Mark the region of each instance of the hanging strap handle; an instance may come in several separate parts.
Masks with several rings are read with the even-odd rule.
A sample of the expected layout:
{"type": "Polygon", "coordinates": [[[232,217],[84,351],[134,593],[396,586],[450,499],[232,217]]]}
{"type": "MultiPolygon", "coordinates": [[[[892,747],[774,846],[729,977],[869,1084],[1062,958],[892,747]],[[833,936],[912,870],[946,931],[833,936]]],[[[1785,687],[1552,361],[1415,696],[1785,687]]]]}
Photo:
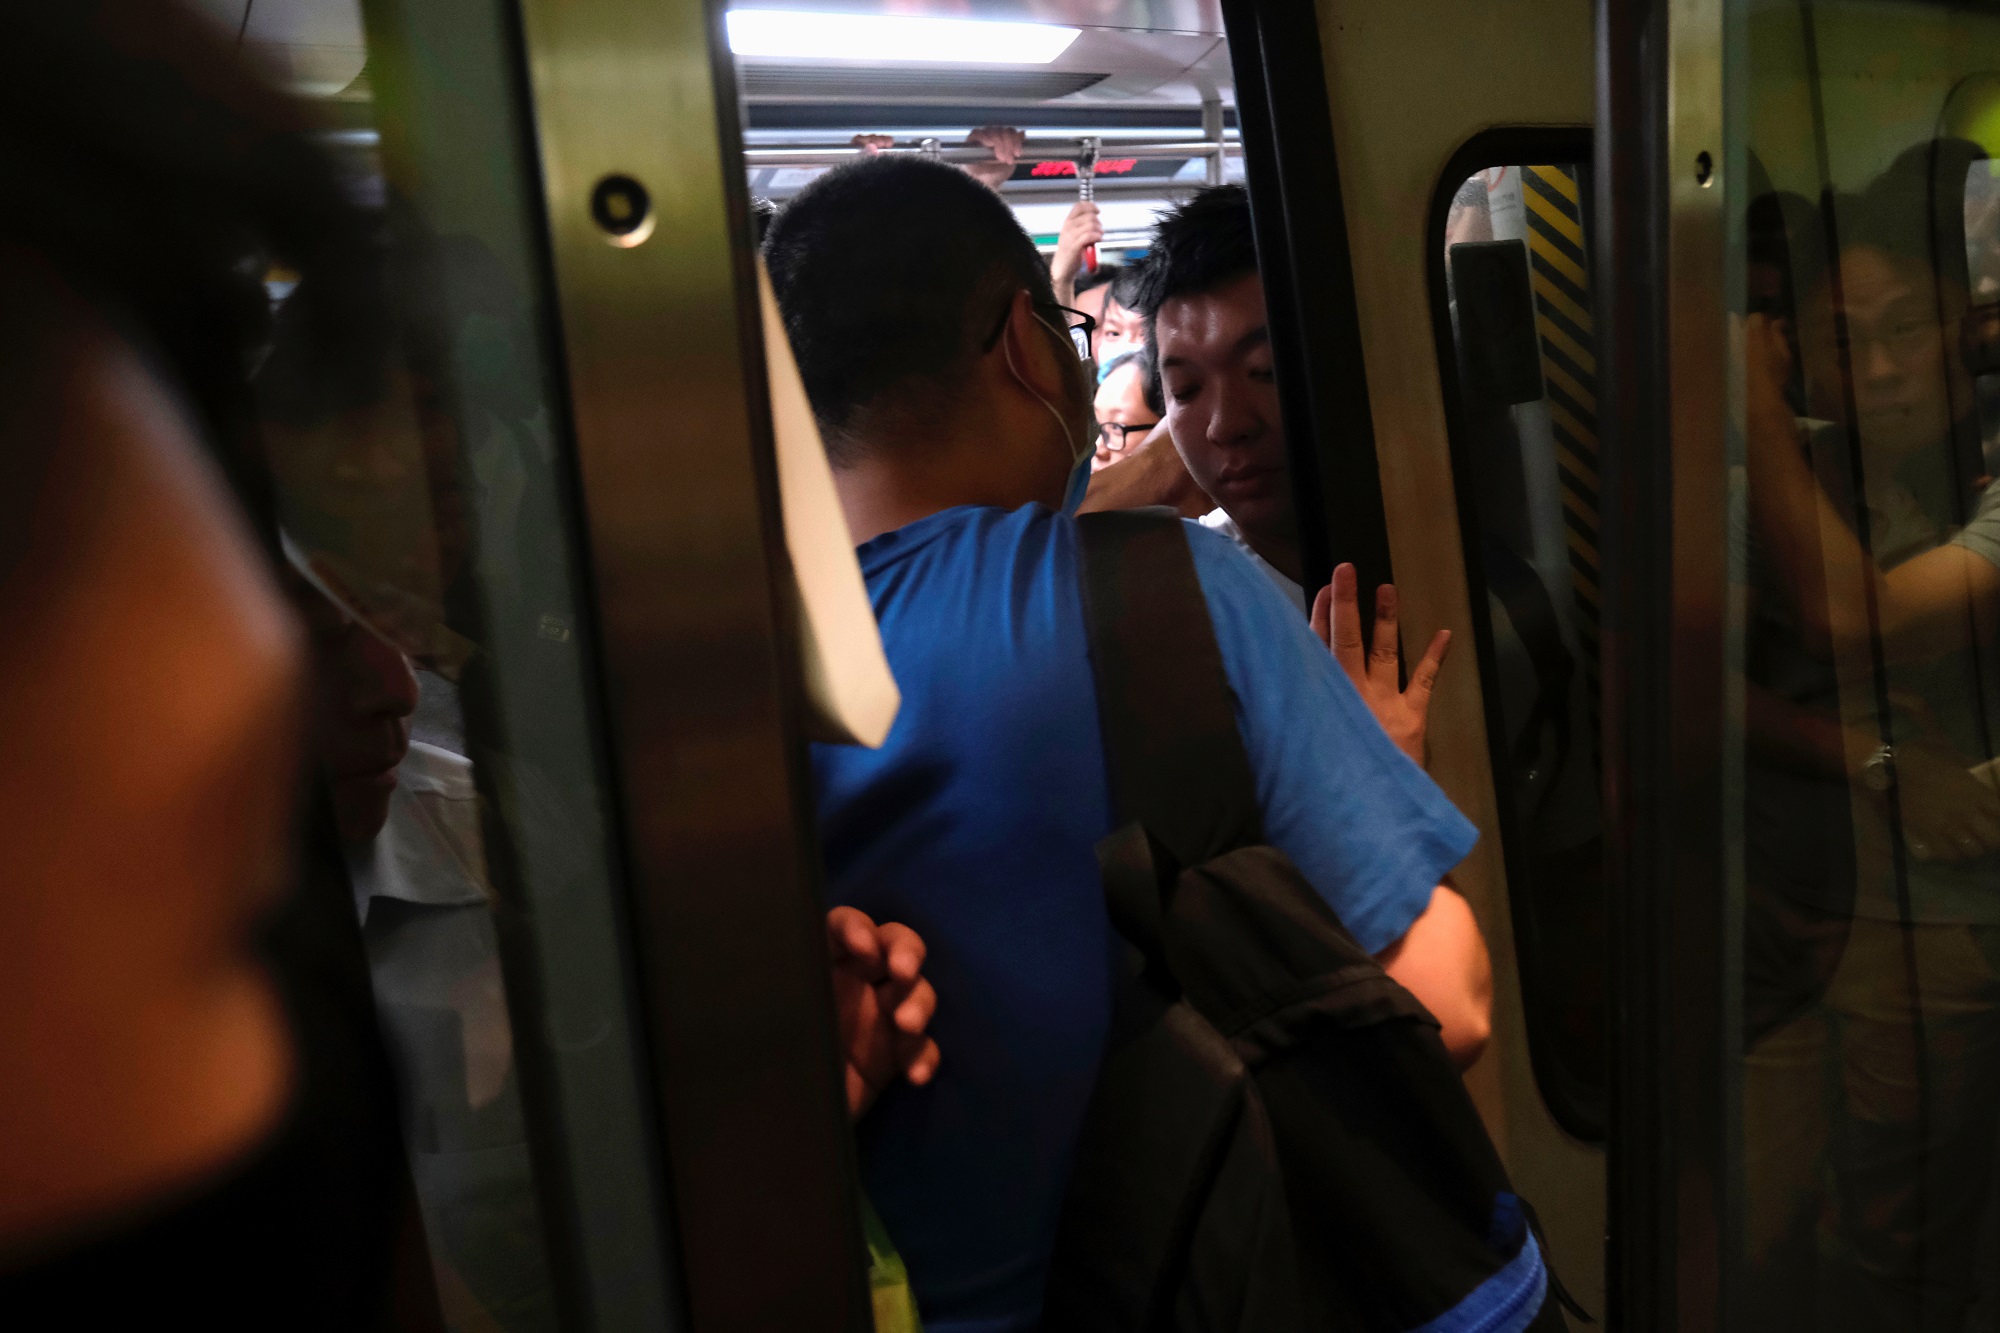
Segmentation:
{"type": "Polygon", "coordinates": [[[1082,591],[1115,824],[1140,823],[1181,867],[1196,865],[1229,850],[1262,842],[1261,823],[1251,767],[1237,729],[1234,704],[1182,521],[1172,509],[1154,508],[1086,514],[1078,519],[1082,591]]]}

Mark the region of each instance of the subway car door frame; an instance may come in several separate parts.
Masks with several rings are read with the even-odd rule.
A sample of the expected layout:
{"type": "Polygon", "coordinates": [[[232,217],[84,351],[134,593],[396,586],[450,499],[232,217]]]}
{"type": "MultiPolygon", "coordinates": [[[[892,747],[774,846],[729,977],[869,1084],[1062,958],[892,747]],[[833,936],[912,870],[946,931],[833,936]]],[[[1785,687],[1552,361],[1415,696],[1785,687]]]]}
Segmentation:
{"type": "Polygon", "coordinates": [[[600,674],[621,797],[625,862],[688,1329],[862,1331],[873,1327],[825,947],[788,560],[780,528],[736,90],[718,7],[687,0],[523,0],[520,11],[600,641],[600,674]]]}
{"type": "Polygon", "coordinates": [[[1376,586],[1393,578],[1342,190],[1326,85],[1318,16],[1311,0],[1223,0],[1222,9],[1236,87],[1237,109],[1259,261],[1270,322],[1300,535],[1304,585],[1309,595],[1327,584],[1336,563],[1355,564],[1365,621],[1376,586]]]}
{"type": "Polygon", "coordinates": [[[1722,747],[1727,593],[1726,396],[1723,209],[1723,26],[1720,0],[1601,0],[1598,7],[1596,209],[1604,224],[1596,260],[1603,344],[1605,813],[1611,909],[1614,1012],[1610,1147],[1609,1322],[1631,1330],[1722,1328],[1727,1315],[1728,1169],[1732,1142],[1731,1009],[1726,997],[1728,940],[1722,747]]]}

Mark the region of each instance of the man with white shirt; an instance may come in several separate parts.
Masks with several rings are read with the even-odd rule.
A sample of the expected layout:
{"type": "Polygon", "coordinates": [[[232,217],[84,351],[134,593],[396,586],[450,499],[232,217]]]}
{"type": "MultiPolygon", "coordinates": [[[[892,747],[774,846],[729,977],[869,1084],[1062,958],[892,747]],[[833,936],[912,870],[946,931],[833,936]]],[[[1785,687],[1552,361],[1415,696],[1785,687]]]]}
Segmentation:
{"type": "MultiPolygon", "coordinates": [[[[528,1138],[478,793],[455,683],[417,665],[327,586],[301,554],[291,570],[290,591],[310,634],[314,672],[313,745],[329,786],[368,959],[377,1016],[399,1076],[404,1137],[442,1304],[452,1327],[497,1325],[514,1331],[558,1327],[528,1138]]],[[[913,932],[842,906],[829,913],[826,925],[851,1112],[857,1116],[892,1081],[928,1082],[939,1053],[924,1031],[933,999],[922,971],[923,945],[913,932]]],[[[509,780],[523,806],[550,814],[562,804],[538,773],[516,764],[509,780]]]]}

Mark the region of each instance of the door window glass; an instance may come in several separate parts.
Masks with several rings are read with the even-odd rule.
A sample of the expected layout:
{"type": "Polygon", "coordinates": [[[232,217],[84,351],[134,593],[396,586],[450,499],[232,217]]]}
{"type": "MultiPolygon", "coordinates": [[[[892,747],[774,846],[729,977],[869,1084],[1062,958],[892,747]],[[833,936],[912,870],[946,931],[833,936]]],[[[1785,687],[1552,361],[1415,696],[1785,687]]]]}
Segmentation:
{"type": "Polygon", "coordinates": [[[1545,1100],[1564,1128],[1590,1138],[1602,1133],[1605,1069],[1604,914],[1599,787],[1599,634],[1596,369],[1588,259],[1588,186],[1577,163],[1487,166],[1462,180],[1445,205],[1441,223],[1448,383],[1453,382],[1453,447],[1502,835],[1532,1061],[1545,1100]]]}
{"type": "Polygon", "coordinates": [[[2000,142],[2000,18],[1976,8],[1822,2],[1730,4],[1730,154],[1721,165],[1735,269],[1729,293],[1743,350],[1732,405],[1729,668],[1738,706],[1727,721],[1725,790],[1738,840],[1731,866],[1730,983],[1740,1014],[1740,1156],[1735,1164],[1739,1326],[1890,1330],[1981,1327],[2000,1309],[2000,1196],[1993,1188],[2000,1119],[2000,780],[2000,488],[1995,488],[1996,185],[1988,158],[2000,142]]]}
{"type": "Polygon", "coordinates": [[[280,6],[211,0],[207,7],[326,123],[318,144],[341,164],[345,201],[330,201],[310,266],[268,275],[274,332],[255,379],[294,594],[313,633],[316,736],[344,845],[385,1042],[398,1073],[409,1159],[446,1325],[452,1329],[667,1328],[671,1299],[609,818],[564,432],[513,7],[499,0],[317,0],[280,6]]]}

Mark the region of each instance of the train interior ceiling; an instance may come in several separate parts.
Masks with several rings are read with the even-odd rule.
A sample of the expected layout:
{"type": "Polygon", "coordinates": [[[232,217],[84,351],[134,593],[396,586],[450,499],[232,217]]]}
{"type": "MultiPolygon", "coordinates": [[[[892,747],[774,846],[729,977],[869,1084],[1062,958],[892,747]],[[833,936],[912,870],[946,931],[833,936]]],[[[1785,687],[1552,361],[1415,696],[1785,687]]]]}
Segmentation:
{"type": "MultiPolygon", "coordinates": [[[[916,15],[906,5],[841,2],[837,14],[809,15],[800,0],[756,0],[729,6],[728,28],[738,77],[746,172],[751,195],[781,204],[832,165],[856,153],[857,136],[868,135],[891,152],[931,153],[950,161],[977,162],[991,153],[964,143],[971,130],[996,125],[1021,130],[1027,143],[1000,193],[1045,254],[1053,251],[1063,219],[1079,195],[1078,160],[1095,163],[1087,172],[1105,233],[1097,257],[1112,264],[1142,251],[1156,213],[1208,183],[1243,180],[1230,62],[1218,4],[1134,5],[1088,0],[978,7],[981,30],[969,36],[935,5],[916,15]],[[992,29],[1012,20],[1021,41],[1001,48],[992,29]]],[[[357,0],[196,0],[287,86],[322,104],[334,124],[333,143],[364,157],[358,175],[376,177],[366,46],[357,0]]]]}

